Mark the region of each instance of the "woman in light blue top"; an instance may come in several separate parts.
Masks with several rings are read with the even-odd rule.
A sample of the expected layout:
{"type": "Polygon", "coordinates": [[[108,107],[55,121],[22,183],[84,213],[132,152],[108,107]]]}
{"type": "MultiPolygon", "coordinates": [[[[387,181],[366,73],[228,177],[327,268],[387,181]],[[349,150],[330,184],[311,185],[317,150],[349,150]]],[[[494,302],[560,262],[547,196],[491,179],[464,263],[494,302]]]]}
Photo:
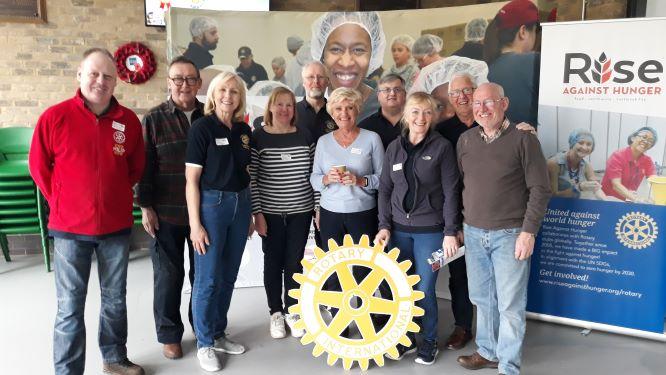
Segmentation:
{"type": "MultiPolygon", "coordinates": [[[[313,171],[310,178],[313,188],[321,193],[320,207],[316,209],[315,221],[320,231],[324,250],[328,251],[328,240],[332,239],[341,245],[345,234],[350,234],[355,242],[359,242],[362,235],[374,236],[377,231],[378,219],[376,195],[384,156],[384,148],[380,138],[376,133],[358,127],[356,122],[362,101],[362,95],[355,89],[342,87],[333,91],[328,99],[327,110],[335,121],[338,129],[319,138],[315,153],[313,171]]],[[[340,284],[334,274],[326,284],[328,290],[341,291],[340,284]]],[[[355,268],[353,272],[357,281],[363,280],[367,273],[355,268]]],[[[341,327],[340,331],[332,334],[346,334],[348,327],[341,327]]],[[[330,306],[333,313],[341,306],[330,306]]]]}

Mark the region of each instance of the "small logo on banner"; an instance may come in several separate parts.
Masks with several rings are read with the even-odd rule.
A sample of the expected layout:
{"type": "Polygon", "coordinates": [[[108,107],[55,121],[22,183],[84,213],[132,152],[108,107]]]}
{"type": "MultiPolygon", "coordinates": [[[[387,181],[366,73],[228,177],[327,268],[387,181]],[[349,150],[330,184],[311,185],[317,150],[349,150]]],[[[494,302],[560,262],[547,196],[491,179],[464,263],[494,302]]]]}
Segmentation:
{"type": "Polygon", "coordinates": [[[649,215],[639,212],[631,212],[624,215],[617,221],[615,232],[618,240],[626,247],[633,249],[644,249],[653,244],[657,237],[658,233],[658,228],[656,223],[649,215]]]}
{"type": "Polygon", "coordinates": [[[125,143],[126,139],[126,137],[124,133],[120,131],[115,131],[113,135],[114,141],[119,144],[121,144],[125,143]]]}

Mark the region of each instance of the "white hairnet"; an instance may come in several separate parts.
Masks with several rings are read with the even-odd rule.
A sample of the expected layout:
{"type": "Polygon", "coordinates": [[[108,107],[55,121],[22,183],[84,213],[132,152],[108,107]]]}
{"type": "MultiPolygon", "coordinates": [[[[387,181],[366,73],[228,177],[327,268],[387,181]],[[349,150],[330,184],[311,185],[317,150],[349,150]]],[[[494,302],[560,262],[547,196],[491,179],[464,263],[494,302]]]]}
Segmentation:
{"type": "Polygon", "coordinates": [[[402,34],[394,37],[391,42],[390,46],[393,47],[393,45],[397,43],[403,45],[408,48],[411,52],[414,41],[414,37],[413,39],[410,35],[402,34]]]}
{"type": "Polygon", "coordinates": [[[410,93],[420,91],[430,94],[439,86],[449,82],[454,75],[461,73],[468,73],[472,78],[476,87],[477,86],[488,81],[487,77],[488,73],[488,67],[486,63],[482,61],[458,56],[451,56],[438,61],[427,66],[422,69],[419,74],[416,81],[412,87],[410,93]]]}
{"type": "Polygon", "coordinates": [[[269,96],[275,88],[279,87],[283,87],[289,89],[288,86],[278,81],[267,80],[265,81],[258,81],[248,90],[247,95],[250,96],[269,96]]]}
{"type": "Polygon", "coordinates": [[[471,20],[466,24],[465,29],[465,41],[482,41],[485,36],[485,32],[488,25],[488,21],[483,18],[476,18],[471,20]]]}
{"type": "Polygon", "coordinates": [[[283,56],[279,56],[274,58],[271,60],[271,65],[275,65],[281,68],[286,68],[286,61],[283,56]]]}
{"type": "Polygon", "coordinates": [[[430,55],[438,54],[442,50],[443,46],[443,40],[439,37],[435,35],[431,34],[424,34],[417,39],[414,43],[412,49],[412,55],[416,57],[430,55]]]}
{"type": "Polygon", "coordinates": [[[199,16],[201,17],[196,17],[192,19],[189,26],[189,30],[192,37],[198,37],[204,34],[208,30],[218,26],[215,20],[209,17],[205,16],[199,16]]]}
{"type": "Polygon", "coordinates": [[[298,36],[292,35],[294,36],[289,36],[287,39],[287,47],[288,51],[293,52],[299,49],[303,45],[304,41],[303,39],[298,36]]]}
{"type": "Polygon", "coordinates": [[[355,24],[363,28],[369,34],[371,43],[371,57],[367,74],[371,73],[382,65],[386,43],[385,37],[382,26],[381,20],[377,12],[328,12],[317,19],[312,25],[311,54],[313,59],[321,62],[326,43],[329,36],[337,27],[348,23],[355,24]]]}

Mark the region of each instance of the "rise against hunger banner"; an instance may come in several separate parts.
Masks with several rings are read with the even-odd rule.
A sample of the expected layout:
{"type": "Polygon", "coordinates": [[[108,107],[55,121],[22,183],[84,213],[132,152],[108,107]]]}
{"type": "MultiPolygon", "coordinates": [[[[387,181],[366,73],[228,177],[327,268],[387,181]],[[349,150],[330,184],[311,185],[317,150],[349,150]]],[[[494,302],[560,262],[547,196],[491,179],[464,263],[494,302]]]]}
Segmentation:
{"type": "Polygon", "coordinates": [[[640,334],[663,340],[666,300],[666,177],[664,173],[666,138],[665,74],[666,46],[649,40],[645,35],[660,35],[666,28],[666,19],[628,19],[607,21],[545,24],[543,30],[540,83],[539,136],[548,164],[553,194],[533,255],[528,297],[528,311],[546,316],[574,319],[582,326],[587,322],[600,323],[602,329],[639,335],[635,330],[663,335],[640,334]]]}

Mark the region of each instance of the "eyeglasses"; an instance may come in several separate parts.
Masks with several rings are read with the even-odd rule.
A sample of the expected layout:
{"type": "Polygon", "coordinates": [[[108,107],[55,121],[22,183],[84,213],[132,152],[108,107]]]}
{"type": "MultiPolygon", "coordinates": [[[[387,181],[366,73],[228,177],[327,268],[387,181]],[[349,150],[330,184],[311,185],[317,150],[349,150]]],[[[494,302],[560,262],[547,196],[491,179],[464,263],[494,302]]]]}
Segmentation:
{"type": "Polygon", "coordinates": [[[309,82],[320,81],[326,81],[328,78],[324,76],[318,75],[316,76],[308,76],[304,77],[305,80],[309,82]]]}
{"type": "Polygon", "coordinates": [[[473,100],[472,105],[474,108],[478,108],[482,106],[480,105],[483,105],[489,109],[493,109],[495,107],[496,103],[500,102],[504,100],[504,96],[503,98],[495,99],[496,100],[491,99],[487,99],[483,101],[474,101],[473,100]]]}
{"type": "Polygon", "coordinates": [[[393,87],[395,88],[390,88],[378,89],[377,91],[385,95],[388,95],[392,93],[395,94],[400,94],[405,92],[405,90],[403,88],[399,87],[393,87]]]}
{"type": "Polygon", "coordinates": [[[654,137],[645,133],[640,133],[635,136],[635,137],[651,146],[655,145],[655,141],[654,137]]]}
{"type": "Polygon", "coordinates": [[[197,84],[201,78],[197,77],[169,77],[170,80],[177,86],[182,86],[186,81],[188,86],[193,86],[197,84]]]}
{"type": "Polygon", "coordinates": [[[474,92],[474,88],[470,87],[466,87],[466,88],[454,90],[450,91],[448,94],[450,97],[455,98],[459,97],[461,94],[461,93],[465,95],[470,95],[474,92]]]}

